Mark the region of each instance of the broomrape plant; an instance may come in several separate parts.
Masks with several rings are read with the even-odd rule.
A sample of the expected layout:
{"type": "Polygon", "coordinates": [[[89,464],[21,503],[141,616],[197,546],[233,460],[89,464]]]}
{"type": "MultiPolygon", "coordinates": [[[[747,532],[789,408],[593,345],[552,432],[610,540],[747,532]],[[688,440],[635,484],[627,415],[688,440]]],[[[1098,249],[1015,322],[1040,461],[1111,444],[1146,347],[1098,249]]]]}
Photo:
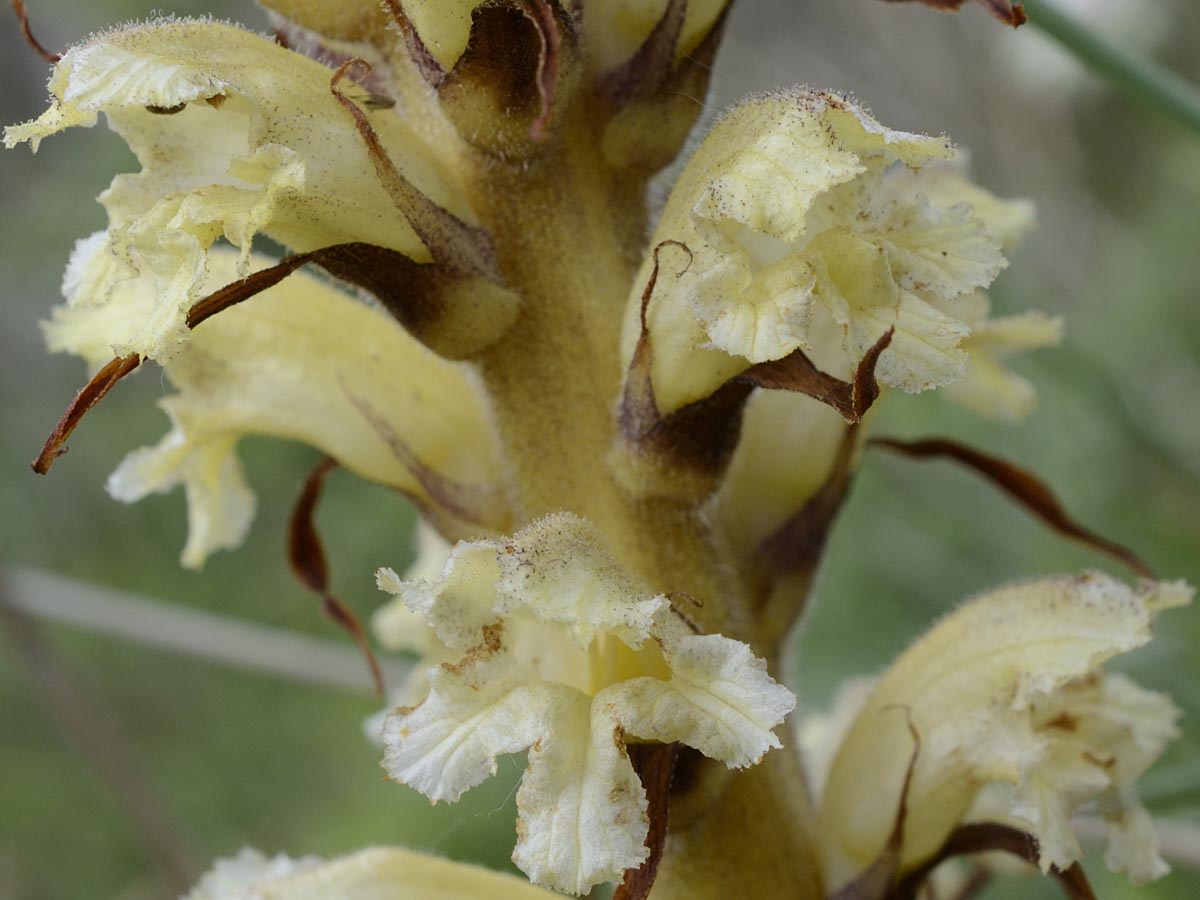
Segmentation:
{"type": "MultiPolygon", "coordinates": [[[[137,155],[142,171],[117,177],[101,197],[110,226],[76,244],[46,335],[51,348],[81,355],[94,372],[34,463],[46,472],[83,414],[146,359],[160,364],[176,391],[162,402],[172,427],[159,444],[132,452],[108,481],[111,494],[127,502],[183,484],[188,505],[187,567],[243,540],[255,509],[235,451],[244,434],[303,440],[327,455],[306,486],[291,527],[292,563],[365,648],[366,633],[328,591],[326,563],[311,518],[325,476],[335,464],[408,497],[421,513],[419,561],[406,578],[382,568],[378,586],[395,597],[374,618],[379,641],[426,656],[379,727],[389,778],[450,803],[495,772],[500,754],[527,753],[513,860],[533,883],[396,849],[373,849],[332,862],[244,853],[215,865],[191,898],[530,898],[618,881],[620,897],[909,898],[942,860],[991,848],[1012,851],[1057,877],[1074,896],[1089,896],[1070,816],[1093,801],[1111,828],[1107,862],[1140,883],[1166,871],[1134,784],[1174,735],[1175,706],[1102,665],[1149,640],[1157,613],[1191,599],[1185,584],[1156,582],[1135,556],[1074,524],[1032,475],[953,441],[872,443],[917,457],[947,455],[978,470],[1061,530],[1131,564],[1141,578],[1131,586],[1098,571],[1018,582],[975,597],[947,615],[872,684],[857,683],[830,714],[787,726],[795,697],[778,679],[789,635],[805,605],[828,533],[867,446],[871,411],[893,391],[933,391],[984,414],[1016,420],[1033,406],[1033,387],[1004,366],[1007,354],[1056,343],[1061,323],[1038,312],[992,318],[985,292],[1034,218],[1028,202],[1000,199],[973,183],[949,140],[887,129],[851,97],[794,88],[750,98],[722,114],[684,163],[660,212],[647,205],[649,180],[679,155],[695,125],[728,8],[721,0],[267,0],[276,34],[264,37],[218,21],[161,19],[96,34],[54,59],[49,110],[4,132],[9,148],[105,118],[137,155]],[[259,234],[289,249],[281,260],[253,252],[259,234]]],[[[1021,8],[986,0],[996,17],[1019,25],[1021,8]]]]}

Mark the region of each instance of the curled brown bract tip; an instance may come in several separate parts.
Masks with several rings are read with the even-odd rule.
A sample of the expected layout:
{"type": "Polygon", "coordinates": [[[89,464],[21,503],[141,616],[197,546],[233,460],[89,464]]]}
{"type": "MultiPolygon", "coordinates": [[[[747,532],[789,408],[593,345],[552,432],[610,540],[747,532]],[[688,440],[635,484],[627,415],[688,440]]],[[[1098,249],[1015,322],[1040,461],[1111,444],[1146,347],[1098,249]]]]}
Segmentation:
{"type": "Polygon", "coordinates": [[[109,391],[123,378],[139,366],[142,360],[139,354],[132,354],[115,358],[100,369],[76,395],[47,439],[40,453],[31,463],[32,469],[39,474],[47,474],[55,460],[66,452],[65,443],[87,413],[100,402],[109,391]]]}
{"type": "Polygon", "coordinates": [[[325,479],[339,465],[335,459],[326,456],[319,461],[307,478],[291,515],[288,531],[288,559],[293,572],[302,584],[322,598],[324,614],[347,631],[363,653],[371,675],[377,695],[383,696],[385,689],[382,671],[371,647],[365,630],[353,611],[331,593],[329,586],[329,567],[320,537],[315,527],[314,517],[325,479]]]}
{"type": "Polygon", "coordinates": [[[447,73],[434,56],[430,53],[406,14],[399,0],[384,0],[384,4],[406,45],[411,59],[427,82],[435,87],[443,81],[447,73]]]}
{"type": "Polygon", "coordinates": [[[529,139],[536,143],[545,141],[549,138],[548,126],[551,118],[560,75],[560,57],[562,37],[554,7],[546,0],[530,0],[524,8],[525,15],[535,26],[541,45],[541,51],[537,72],[537,84],[540,103],[539,115],[529,127],[529,139]]]}
{"type": "Polygon", "coordinates": [[[868,350],[859,363],[856,369],[852,392],[853,409],[859,420],[868,412],[880,395],[881,390],[876,378],[876,370],[880,356],[890,345],[896,329],[891,326],[868,350]]]}
{"type": "Polygon", "coordinates": [[[880,356],[889,347],[894,334],[894,328],[888,328],[867,351],[857,366],[853,381],[847,382],[819,370],[800,348],[783,358],[754,365],[730,381],[768,389],[786,390],[802,393],[832,407],[850,424],[859,424],[881,394],[875,373],[880,356]]]}
{"type": "Polygon", "coordinates": [[[357,56],[341,64],[331,78],[330,87],[335,96],[341,101],[342,97],[339,90],[342,81],[347,78],[354,80],[368,76],[372,71],[371,65],[365,60],[357,56]]]}
{"type": "Polygon", "coordinates": [[[24,0],[12,0],[12,6],[18,18],[22,34],[26,42],[43,60],[52,65],[58,63],[61,59],[61,55],[50,51],[34,36],[30,25],[24,0]]]}
{"type": "Polygon", "coordinates": [[[653,267],[642,294],[639,315],[640,331],[628,372],[620,410],[621,430],[630,437],[640,438],[649,433],[661,419],[650,375],[652,348],[649,335],[647,317],[649,305],[660,275],[660,253],[665,246],[673,246],[683,250],[688,256],[688,263],[675,277],[680,277],[691,266],[693,254],[686,244],[676,240],[666,240],[656,245],[652,252],[653,267]]]}
{"type": "MultiPolygon", "coordinates": [[[[982,5],[998,20],[1015,28],[1027,22],[1027,16],[1020,1],[1015,3],[1010,0],[976,0],[982,5]]],[[[968,0],[916,0],[934,8],[947,11],[955,11],[961,8],[968,0]]],[[[885,2],[911,2],[911,0],[885,0],[885,2]]]]}
{"type": "Polygon", "coordinates": [[[690,268],[694,259],[694,255],[690,248],[683,242],[671,238],[658,243],[652,250],[653,264],[651,274],[643,291],[640,308],[640,323],[641,331],[635,356],[638,352],[643,352],[648,342],[647,317],[648,306],[658,280],[660,269],[660,251],[667,246],[673,246],[680,249],[687,254],[688,259],[687,264],[674,276],[678,278],[683,276],[690,268]]]}

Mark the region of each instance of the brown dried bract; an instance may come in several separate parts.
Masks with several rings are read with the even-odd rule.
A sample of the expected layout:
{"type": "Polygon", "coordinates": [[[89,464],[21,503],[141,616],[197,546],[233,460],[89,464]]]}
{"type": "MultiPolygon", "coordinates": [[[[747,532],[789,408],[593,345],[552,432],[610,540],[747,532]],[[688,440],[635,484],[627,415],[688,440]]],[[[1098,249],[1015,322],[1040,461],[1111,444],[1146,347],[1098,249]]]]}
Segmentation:
{"type": "MultiPolygon", "coordinates": [[[[1027,22],[1027,16],[1020,2],[1014,3],[1009,0],[976,0],[982,5],[998,20],[1015,28],[1027,22]]],[[[961,8],[968,0],[916,0],[934,8],[947,11],[955,11],[961,8]]],[[[910,0],[884,0],[884,2],[910,2],[910,0]]]]}
{"type": "Polygon", "coordinates": [[[396,458],[413,476],[422,489],[437,506],[436,510],[428,509],[429,504],[416,497],[410,498],[429,514],[439,513],[448,514],[461,521],[502,533],[510,530],[511,520],[501,490],[494,486],[464,484],[441,474],[418,458],[408,445],[365,399],[348,393],[348,399],[363,416],[371,427],[388,446],[396,458]]]}
{"type": "Polygon", "coordinates": [[[436,262],[457,273],[480,277],[495,284],[503,283],[490,236],[484,230],[470,225],[436,204],[409,182],[395,166],[363,111],[356,102],[342,91],[341,84],[346,78],[356,79],[364,77],[372,71],[370,65],[362,59],[352,59],[342,65],[331,79],[330,90],[341,106],[350,114],[367,150],[381,184],[398,208],[405,216],[436,262]]]}
{"type": "Polygon", "coordinates": [[[384,3],[408,50],[410,57],[427,82],[433,86],[437,87],[446,76],[446,71],[429,51],[404,11],[399,0],[384,0],[384,3]]]}
{"type": "Polygon", "coordinates": [[[303,585],[323,598],[323,613],[349,632],[365,657],[378,695],[382,696],[385,688],[382,672],[370,644],[365,630],[353,611],[329,591],[329,566],[320,537],[315,528],[314,515],[327,475],[339,465],[332,457],[323,457],[307,478],[290,518],[288,532],[288,559],[293,572],[303,585]]]}
{"type": "Polygon", "coordinates": [[[577,81],[579,55],[574,16],[555,0],[500,0],[474,8],[469,43],[451,71],[437,84],[444,111],[457,125],[461,133],[478,147],[505,156],[531,153],[531,145],[542,144],[551,139],[555,115],[562,105],[564,88],[577,81]]]}
{"type": "Polygon", "coordinates": [[[652,888],[662,856],[668,827],[669,801],[675,767],[679,752],[679,744],[644,744],[633,743],[625,745],[627,754],[647,794],[649,823],[649,829],[645,844],[650,851],[648,858],[640,867],[626,870],[623,881],[614,892],[612,900],[645,900],[652,888]]]}
{"type": "Polygon", "coordinates": [[[797,572],[813,571],[821,558],[834,522],[844,504],[853,481],[855,459],[860,442],[859,425],[848,425],[845,430],[831,469],[822,484],[805,504],[759,544],[759,556],[765,565],[764,575],[767,582],[759,595],[761,603],[765,603],[769,595],[768,586],[782,576],[797,572]]]}
{"type": "Polygon", "coordinates": [[[40,474],[48,473],[55,460],[67,451],[65,443],[87,413],[100,402],[109,391],[123,378],[139,366],[142,360],[139,354],[133,354],[115,358],[100,369],[76,395],[47,439],[40,453],[31,463],[33,470],[40,474]]]}
{"type": "MultiPolygon", "coordinates": [[[[1033,836],[1012,827],[993,823],[981,823],[961,826],[950,836],[939,851],[905,876],[886,896],[886,900],[914,900],[921,895],[921,888],[929,874],[944,861],[955,857],[991,851],[1001,851],[1017,857],[1033,865],[1038,863],[1038,843],[1033,836]]],[[[1096,900],[1095,895],[1082,868],[1077,862],[1065,870],[1052,868],[1049,874],[1059,883],[1069,900],[1096,900]]]]}
{"type": "Polygon", "coordinates": [[[61,54],[54,53],[45,48],[32,32],[24,0],[12,0],[12,6],[18,18],[22,34],[27,44],[45,61],[53,65],[59,62],[61,58],[61,54]]]}
{"type": "Polygon", "coordinates": [[[660,276],[660,254],[665,247],[675,247],[687,254],[687,262],[675,277],[681,276],[691,266],[692,256],[690,249],[680,241],[669,240],[659,243],[653,250],[653,267],[642,296],[640,315],[640,333],[628,371],[619,411],[620,432],[627,445],[639,455],[666,461],[672,470],[695,472],[711,479],[723,470],[737,444],[745,401],[753,389],[753,385],[729,382],[708,397],[685,406],[664,416],[659,409],[652,381],[653,348],[648,329],[647,316],[650,301],[660,276]]]}
{"type": "Polygon", "coordinates": [[[913,441],[879,438],[870,440],[870,444],[916,459],[943,457],[954,460],[980,474],[1058,533],[1083,543],[1123,563],[1140,576],[1152,579],[1156,577],[1152,569],[1133,551],[1084,527],[1071,518],[1049,487],[1032,473],[1007,461],[954,441],[946,439],[928,439],[913,441]]]}
{"type": "Polygon", "coordinates": [[[890,888],[898,872],[903,850],[903,837],[908,815],[908,799],[916,766],[921,751],[921,739],[911,719],[910,711],[905,707],[901,707],[907,718],[907,726],[914,744],[906,770],[892,827],[886,845],[879,855],[861,874],[830,896],[830,900],[891,900],[890,888]]]}
{"type": "Polygon", "coordinates": [[[597,84],[598,91],[610,107],[611,118],[601,139],[606,159],[613,167],[630,169],[647,175],[663,168],[677,157],[705,107],[699,98],[706,96],[715,58],[732,4],[726,5],[704,39],[680,60],[676,60],[679,38],[685,17],[684,3],[672,0],[644,42],[629,60],[601,75],[597,84]]]}
{"type": "Polygon", "coordinates": [[[640,331],[628,372],[620,412],[622,432],[628,437],[639,440],[646,435],[661,421],[651,377],[652,352],[647,319],[648,308],[660,275],[660,253],[667,246],[675,247],[687,254],[688,262],[674,277],[680,277],[690,268],[693,257],[692,251],[683,242],[668,240],[655,245],[652,252],[653,266],[641,299],[640,312],[640,331]]]}
{"type": "Polygon", "coordinates": [[[438,318],[443,306],[434,287],[424,275],[434,275],[437,266],[415,263],[399,252],[365,243],[355,242],[330,246],[285,258],[275,265],[255,272],[223,287],[193,304],[187,313],[186,324],[193,329],[214,315],[273,287],[299,268],[310,263],[320,266],[334,276],[372,293],[388,311],[418,338],[429,324],[438,318]]]}
{"type": "Polygon", "coordinates": [[[685,22],[687,6],[686,0],[669,0],[661,17],[639,48],[628,61],[601,76],[600,86],[603,93],[619,107],[633,99],[655,93],[664,86],[674,68],[674,59],[679,39],[685,22]]]}
{"type": "Polygon", "coordinates": [[[417,263],[400,252],[361,241],[330,246],[284,258],[277,264],[229,284],[196,302],[188,311],[186,322],[193,329],[215,314],[267,290],[307,263],[319,266],[335,277],[370,293],[410,334],[444,357],[453,359],[466,358],[502,334],[516,314],[516,300],[511,291],[437,263],[417,263]]]}
{"type": "Polygon", "coordinates": [[[764,388],[786,390],[802,393],[830,406],[839,412],[849,424],[859,423],[880,395],[880,389],[875,376],[875,370],[880,357],[890,344],[895,328],[888,328],[858,363],[853,382],[843,381],[819,370],[800,349],[778,360],[756,364],[732,380],[764,388]]]}

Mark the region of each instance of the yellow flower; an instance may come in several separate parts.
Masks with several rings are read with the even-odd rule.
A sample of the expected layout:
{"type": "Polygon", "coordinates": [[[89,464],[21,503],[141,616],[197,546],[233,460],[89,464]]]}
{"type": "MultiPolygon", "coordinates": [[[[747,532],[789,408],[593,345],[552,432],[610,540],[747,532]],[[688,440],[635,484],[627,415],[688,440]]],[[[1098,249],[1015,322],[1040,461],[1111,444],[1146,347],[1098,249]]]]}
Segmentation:
{"type": "MultiPolygon", "coordinates": [[[[426,508],[437,507],[448,480],[485,495],[500,479],[498,448],[487,424],[482,391],[473,373],[462,364],[442,359],[418,343],[384,311],[368,305],[311,276],[297,272],[286,282],[216,316],[176,348],[163,367],[178,392],[161,401],[174,427],[156,446],[134,451],[109,479],[109,492],[128,502],[183,484],[188,496],[189,532],[183,564],[198,568],[212,551],[241,544],[253,516],[254,502],[236,455],[236,443],[245,435],[267,435],[303,441],[322,450],[362,477],[401,491],[426,508]]],[[[158,303],[152,277],[142,277],[117,284],[103,307],[60,307],[45,327],[50,348],[77,353],[97,368],[158,303]]],[[[237,278],[238,255],[220,248],[209,255],[202,292],[237,278]]],[[[254,271],[269,261],[252,255],[247,262],[254,271]]],[[[490,524],[503,528],[502,514],[490,524]]]]}
{"type": "Polygon", "coordinates": [[[397,709],[384,723],[385,767],[391,777],[415,788],[433,800],[452,801],[496,771],[496,756],[528,750],[529,766],[516,800],[521,819],[513,859],[536,883],[579,894],[601,881],[614,880],[646,859],[646,796],[625,750],[627,740],[681,742],[733,767],[751,766],[779,742],[772,731],[795,705],[791,692],[773,681],[745,644],[717,635],[696,635],[668,602],[622,571],[591,525],[576,516],[560,514],[539,520],[510,538],[457,544],[437,579],[402,582],[389,570],[381,570],[379,584],[425,618],[445,647],[463,654],[462,660],[428,670],[429,695],[418,706],[397,709]]]}
{"type": "MultiPolygon", "coordinates": [[[[1027,203],[1005,204],[941,165],[955,153],[945,140],[887,130],[851,101],[832,94],[792,91],[768,95],[735,107],[709,134],[674,187],[653,242],[687,249],[670,253],[674,277],[660,278],[646,313],[648,336],[654,350],[651,379],[660,411],[665,414],[702,398],[752,365],[804,351],[823,369],[844,378],[889,328],[895,331],[875,370],[881,382],[914,392],[963,379],[968,357],[962,346],[972,331],[962,302],[990,283],[1007,263],[1001,249],[1015,220],[1029,217],[1027,203]]],[[[626,315],[624,358],[631,362],[640,331],[641,290],[636,288],[626,315]]],[[[648,259],[638,283],[643,286],[651,277],[648,259]]]]}
{"type": "Polygon", "coordinates": [[[933,857],[962,822],[1013,824],[1036,839],[1041,867],[1065,869],[1083,856],[1068,819],[1083,804],[1096,798],[1113,828],[1108,860],[1140,883],[1165,872],[1133,784],[1174,736],[1177,711],[1165,697],[1143,690],[1124,677],[1103,672],[1102,662],[1147,643],[1156,612],[1191,601],[1192,589],[1181,583],[1144,583],[1134,590],[1106,575],[1092,571],[1077,577],[1045,578],[1000,588],[972,599],[946,617],[898,658],[871,690],[845,694],[829,725],[809,725],[809,755],[832,761],[820,776],[819,833],[828,883],[835,888],[849,882],[885,852],[894,821],[880,809],[898,809],[903,793],[906,811],[895,870],[900,874],[933,857]]]}
{"type": "Polygon", "coordinates": [[[546,900],[556,895],[508,875],[398,848],[371,848],[327,862],[313,856],[294,861],[283,855],[269,858],[257,851],[245,849],[236,857],[218,860],[184,900],[360,900],[476,900],[485,896],[494,900],[546,900]]]}
{"type": "MultiPolygon", "coordinates": [[[[213,22],[165,21],[108,31],[70,49],[57,66],[50,86],[56,102],[37,121],[5,130],[6,147],[28,140],[35,149],[43,138],[75,125],[92,126],[101,112],[137,155],[143,171],[117,177],[101,198],[110,218],[109,229],[77,244],[64,284],[69,305],[90,307],[106,304],[119,284],[140,278],[149,279],[153,301],[143,322],[132,322],[115,353],[169,359],[187,336],[186,313],[205,288],[208,250],[221,236],[240,249],[238,275],[249,273],[252,238],[261,233],[299,252],[355,242],[367,242],[419,262],[430,261],[430,250],[405,212],[379,184],[370,154],[353,120],[330,93],[330,69],[237,27],[213,22]]],[[[450,164],[457,148],[444,131],[407,115],[376,116],[371,123],[406,180],[427,198],[468,223],[475,217],[450,164]]]]}

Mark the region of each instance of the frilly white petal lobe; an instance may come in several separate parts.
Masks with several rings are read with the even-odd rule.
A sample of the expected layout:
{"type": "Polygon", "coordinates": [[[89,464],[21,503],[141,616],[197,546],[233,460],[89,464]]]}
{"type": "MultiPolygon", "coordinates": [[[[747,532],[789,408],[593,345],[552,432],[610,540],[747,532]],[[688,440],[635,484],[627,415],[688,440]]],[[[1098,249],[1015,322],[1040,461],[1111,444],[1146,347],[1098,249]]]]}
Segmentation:
{"type": "Polygon", "coordinates": [[[773,730],[795,707],[795,695],[768,675],[764,661],[754,656],[748,645],[717,635],[689,635],[665,644],[664,653],[672,675],[666,680],[640,678],[614,686],[597,695],[596,702],[612,705],[626,730],[634,736],[666,743],[679,742],[699,750],[708,757],[724,761],[729,767],[744,767],[756,764],[768,750],[781,746],[773,730]]]}
{"type": "Polygon", "coordinates": [[[553,736],[530,749],[530,766],[518,792],[518,840],[512,859],[534,882],[578,894],[603,881],[619,881],[626,869],[639,866],[650,853],[645,846],[648,824],[646,795],[626,752],[618,724],[605,704],[588,702],[583,698],[563,705],[554,721],[553,736]]]}
{"type": "Polygon", "coordinates": [[[455,801],[465,792],[496,772],[496,756],[520,752],[532,745],[543,733],[558,698],[527,682],[510,660],[491,656],[433,668],[428,674],[430,695],[414,709],[400,709],[386,720],[383,733],[386,750],[383,765],[389,776],[420,791],[434,801],[455,801]]]}

